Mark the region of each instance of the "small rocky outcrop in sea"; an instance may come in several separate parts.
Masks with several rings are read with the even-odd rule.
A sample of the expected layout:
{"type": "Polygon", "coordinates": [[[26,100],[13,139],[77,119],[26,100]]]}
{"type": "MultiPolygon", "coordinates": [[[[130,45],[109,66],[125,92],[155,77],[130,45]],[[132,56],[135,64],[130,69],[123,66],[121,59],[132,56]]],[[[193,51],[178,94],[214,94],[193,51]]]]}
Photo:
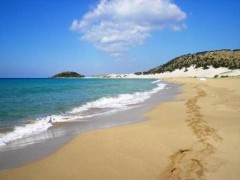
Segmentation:
{"type": "Polygon", "coordinates": [[[67,72],[62,72],[57,74],[51,77],[54,78],[82,78],[86,76],[79,74],[75,72],[69,71],[65,71],[67,72]]]}

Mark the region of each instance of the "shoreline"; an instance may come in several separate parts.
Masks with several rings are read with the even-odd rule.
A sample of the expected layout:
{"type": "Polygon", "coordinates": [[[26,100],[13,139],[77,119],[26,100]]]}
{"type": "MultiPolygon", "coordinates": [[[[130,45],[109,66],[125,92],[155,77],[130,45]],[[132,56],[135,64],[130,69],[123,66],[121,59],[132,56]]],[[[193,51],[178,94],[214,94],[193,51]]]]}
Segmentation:
{"type": "MultiPolygon", "coordinates": [[[[37,108],[28,111],[28,105],[35,106],[34,102],[38,102],[38,96],[29,100],[30,102],[26,104],[24,102],[20,107],[20,102],[16,108],[19,112],[23,111],[22,118],[20,118],[12,112],[10,108],[3,109],[3,114],[5,113],[0,121],[0,147],[13,142],[24,137],[40,134],[56,124],[65,124],[61,122],[69,122],[84,121],[94,116],[102,115],[123,110],[141,103],[148,99],[153,94],[164,88],[165,84],[155,79],[144,79],[140,80],[134,79],[135,85],[131,86],[131,84],[125,89],[128,85],[123,87],[121,91],[121,83],[126,84],[132,80],[114,80],[92,79],[93,80],[83,79],[80,81],[75,81],[68,80],[60,81],[67,86],[71,87],[70,83],[76,88],[69,88],[68,91],[73,93],[68,93],[66,94],[72,94],[69,98],[64,92],[66,93],[66,89],[61,94],[57,94],[54,87],[59,88],[59,92],[62,90],[58,80],[53,80],[45,79],[42,81],[21,81],[8,81],[4,83],[19,84],[27,83],[30,89],[34,88],[34,84],[39,83],[44,87],[50,83],[54,84],[49,90],[49,97],[62,100],[58,101],[53,101],[52,105],[50,100],[48,106],[42,105],[37,108]],[[104,92],[101,92],[101,82],[106,82],[106,84],[115,84],[110,90],[108,86],[105,86],[104,92]],[[82,91],[83,96],[73,95],[75,93],[78,93],[78,91],[82,91]],[[95,88],[91,88],[91,82],[96,82],[95,88]],[[86,88],[89,91],[85,91],[81,84],[86,84],[86,88]],[[16,119],[11,124],[10,119],[16,119]],[[116,85],[118,90],[115,91],[114,87],[116,85]],[[48,112],[48,107],[53,109],[48,112]],[[63,106],[65,102],[67,106],[63,106]]],[[[40,96],[44,99],[46,95],[42,91],[39,96],[40,96]]],[[[8,102],[3,100],[3,104],[7,106],[8,102]]],[[[16,91],[11,92],[16,96],[16,91]]],[[[20,85],[20,89],[25,87],[20,85]]],[[[23,97],[28,95],[23,93],[23,97]]],[[[18,101],[21,101],[21,96],[18,101]]]]}
{"type": "Polygon", "coordinates": [[[78,135],[69,143],[64,146],[55,153],[49,156],[25,166],[8,171],[0,172],[0,178],[11,179],[64,179],[68,178],[75,179],[232,179],[234,180],[239,178],[240,158],[239,159],[240,147],[240,124],[239,120],[240,112],[240,78],[227,79],[209,79],[206,81],[199,81],[199,79],[173,79],[167,80],[170,82],[185,84],[181,87],[181,93],[177,96],[177,100],[170,102],[164,102],[159,104],[145,114],[150,120],[128,125],[97,130],[78,135]]]}
{"type": "Polygon", "coordinates": [[[99,115],[91,118],[87,118],[83,121],[75,122],[70,122],[58,123],[51,127],[47,131],[37,135],[19,139],[11,143],[6,146],[2,146],[0,150],[0,171],[3,170],[15,168],[23,166],[48,156],[56,152],[70,141],[77,135],[90,131],[94,131],[98,129],[104,129],[116,126],[121,126],[145,121],[148,119],[142,115],[148,111],[152,108],[158,103],[162,101],[168,101],[173,100],[174,96],[178,93],[178,85],[171,83],[162,82],[167,84],[166,89],[161,90],[142,103],[141,103],[136,106],[130,106],[129,109],[103,115],[99,115]],[[124,119],[118,118],[120,117],[124,117],[124,119]]]}

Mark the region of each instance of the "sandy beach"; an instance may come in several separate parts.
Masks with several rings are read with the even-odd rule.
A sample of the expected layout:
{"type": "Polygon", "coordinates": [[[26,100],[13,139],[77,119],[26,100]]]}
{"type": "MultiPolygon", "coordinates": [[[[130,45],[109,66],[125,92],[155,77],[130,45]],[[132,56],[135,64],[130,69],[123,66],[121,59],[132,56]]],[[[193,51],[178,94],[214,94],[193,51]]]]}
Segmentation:
{"type": "Polygon", "coordinates": [[[181,92],[174,102],[162,103],[158,105],[145,115],[150,120],[140,123],[89,132],[79,135],[69,143],[52,155],[22,167],[6,171],[0,172],[0,179],[81,179],[86,180],[101,179],[105,180],[120,179],[141,179],[145,180],[158,179],[224,179],[238,180],[240,176],[240,109],[240,78],[207,79],[206,81],[201,81],[197,78],[184,78],[174,79],[174,78],[167,81],[181,83],[185,84],[181,87],[181,92]]]}

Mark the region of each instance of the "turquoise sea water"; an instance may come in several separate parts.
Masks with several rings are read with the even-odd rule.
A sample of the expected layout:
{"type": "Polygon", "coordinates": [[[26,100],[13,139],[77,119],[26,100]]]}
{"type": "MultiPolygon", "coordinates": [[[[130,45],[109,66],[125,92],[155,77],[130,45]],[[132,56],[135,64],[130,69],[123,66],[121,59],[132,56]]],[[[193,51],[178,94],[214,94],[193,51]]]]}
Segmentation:
{"type": "Polygon", "coordinates": [[[75,121],[105,113],[113,112],[127,108],[131,105],[137,104],[142,102],[148,98],[154,93],[162,89],[165,85],[160,82],[152,79],[90,79],[84,79],[0,79],[0,145],[3,145],[13,140],[35,133],[39,133],[46,130],[56,122],[60,122],[75,121]]]}

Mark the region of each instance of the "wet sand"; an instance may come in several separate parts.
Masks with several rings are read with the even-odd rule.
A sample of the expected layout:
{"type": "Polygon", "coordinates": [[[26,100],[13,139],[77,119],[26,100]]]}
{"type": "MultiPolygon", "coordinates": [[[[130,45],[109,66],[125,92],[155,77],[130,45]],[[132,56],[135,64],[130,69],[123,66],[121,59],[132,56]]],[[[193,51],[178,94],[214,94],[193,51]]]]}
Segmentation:
{"type": "Polygon", "coordinates": [[[199,81],[199,79],[168,79],[172,82],[185,83],[181,88],[182,93],[178,97],[178,101],[161,103],[144,115],[150,120],[134,124],[89,132],[79,135],[66,145],[53,154],[40,160],[19,168],[6,171],[0,173],[0,179],[112,179],[144,179],[148,180],[155,179],[226,179],[237,180],[240,176],[240,82],[239,77],[231,79],[209,79],[206,81],[199,81]]]}

